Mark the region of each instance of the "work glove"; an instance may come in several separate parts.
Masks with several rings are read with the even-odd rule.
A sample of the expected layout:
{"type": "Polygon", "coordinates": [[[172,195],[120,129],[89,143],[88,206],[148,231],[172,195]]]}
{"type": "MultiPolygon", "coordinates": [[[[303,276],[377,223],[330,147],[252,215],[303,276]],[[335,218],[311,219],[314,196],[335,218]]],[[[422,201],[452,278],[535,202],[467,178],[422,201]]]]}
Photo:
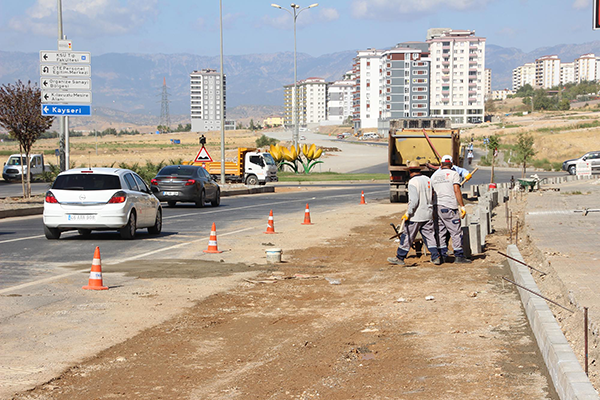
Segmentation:
{"type": "Polygon", "coordinates": [[[472,173],[468,173],[465,177],[465,182],[469,181],[472,177],[472,173]]]}
{"type": "Polygon", "coordinates": [[[409,220],[409,216],[406,212],[401,218],[401,221],[407,221],[409,220]]]}
{"type": "Polygon", "coordinates": [[[467,212],[466,211],[465,207],[460,206],[462,207],[459,208],[460,214],[460,218],[463,219],[466,215],[467,212]]]}

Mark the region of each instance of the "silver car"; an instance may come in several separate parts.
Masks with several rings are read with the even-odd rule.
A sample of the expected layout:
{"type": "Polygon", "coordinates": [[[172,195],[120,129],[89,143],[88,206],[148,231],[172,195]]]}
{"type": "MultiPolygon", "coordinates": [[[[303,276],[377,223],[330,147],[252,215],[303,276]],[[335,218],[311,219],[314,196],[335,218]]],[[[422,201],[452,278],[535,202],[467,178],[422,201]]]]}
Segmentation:
{"type": "Polygon", "coordinates": [[[89,169],[72,169],[59,174],[45,196],[43,219],[45,236],[49,239],[59,239],[63,231],[78,230],[80,235],[87,236],[94,230],[118,230],[123,239],[134,239],[137,228],[147,228],[150,234],[159,234],[162,229],[162,209],[159,202],[142,178],[131,170],[110,168],[93,168],[89,169]]]}

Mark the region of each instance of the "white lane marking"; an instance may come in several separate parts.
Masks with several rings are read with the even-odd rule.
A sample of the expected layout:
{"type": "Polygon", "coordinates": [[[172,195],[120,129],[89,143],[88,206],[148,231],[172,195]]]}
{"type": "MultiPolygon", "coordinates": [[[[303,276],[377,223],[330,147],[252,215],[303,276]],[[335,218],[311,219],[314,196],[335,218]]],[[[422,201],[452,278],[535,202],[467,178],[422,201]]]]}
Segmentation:
{"type": "MultiPolygon", "coordinates": [[[[158,253],[174,249],[210,239],[208,237],[205,237],[193,240],[166,247],[127,258],[123,259],[109,259],[104,261],[105,265],[113,265],[139,259],[158,253]]],[[[62,278],[84,272],[89,272],[91,268],[82,269],[74,271],[56,276],[46,278],[3,289],[0,290],[0,295],[9,292],[11,292],[25,288],[53,281],[62,278]]],[[[259,226],[254,226],[230,232],[220,233],[219,236],[227,236],[259,228],[259,226]]]]}
{"type": "Polygon", "coordinates": [[[0,290],[0,295],[9,292],[40,284],[45,283],[65,277],[66,277],[80,273],[90,271],[90,268],[74,271],[60,275],[46,278],[30,282],[0,290]]]}
{"type": "MultiPolygon", "coordinates": [[[[4,240],[5,241],[0,241],[0,244],[6,243],[19,241],[32,239],[41,238],[45,237],[45,235],[35,235],[37,236],[32,236],[20,238],[4,240]]],[[[65,232],[64,231],[63,236],[71,236],[76,234],[76,232],[65,232]]]]}
{"type": "MultiPolygon", "coordinates": [[[[266,203],[255,205],[242,206],[233,208],[227,208],[227,207],[220,209],[202,212],[201,215],[232,211],[253,208],[283,204],[294,203],[303,203],[307,201],[304,199],[300,200],[280,201],[276,202],[266,203]]],[[[0,244],[32,239],[43,238],[45,235],[36,235],[27,237],[11,239],[0,241],[0,244]]],[[[191,216],[200,215],[196,212],[194,213],[180,214],[178,215],[163,217],[163,220],[181,218],[191,216]]],[[[322,197],[319,199],[331,199],[335,198],[356,196],[356,194],[347,194],[343,195],[335,195],[322,197]]],[[[385,190],[386,191],[377,191],[369,192],[369,194],[387,193],[389,191],[385,190]]],[[[64,232],[63,235],[74,235],[78,233],[71,231],[69,232],[64,232]]]]}
{"type": "MultiPolygon", "coordinates": [[[[300,200],[294,200],[273,202],[269,203],[265,203],[254,205],[243,206],[232,208],[224,207],[226,208],[217,209],[209,211],[202,212],[202,215],[207,214],[211,214],[223,212],[227,212],[237,210],[241,210],[245,209],[262,207],[282,204],[297,203],[304,203],[307,201],[304,199],[300,200]]],[[[163,217],[163,219],[172,219],[191,216],[200,215],[196,212],[194,213],[190,213],[175,215],[167,217],[163,217]]],[[[346,194],[344,195],[335,195],[323,197],[319,199],[328,199],[344,197],[353,197],[357,194],[346,194]]],[[[388,189],[384,191],[380,191],[368,192],[371,193],[387,193],[388,189]]]]}

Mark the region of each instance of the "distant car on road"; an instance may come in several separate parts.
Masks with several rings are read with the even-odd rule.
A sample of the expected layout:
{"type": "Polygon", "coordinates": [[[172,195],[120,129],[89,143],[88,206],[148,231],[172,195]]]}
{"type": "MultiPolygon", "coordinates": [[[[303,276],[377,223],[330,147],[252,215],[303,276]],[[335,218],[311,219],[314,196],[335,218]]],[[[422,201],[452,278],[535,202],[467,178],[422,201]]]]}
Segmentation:
{"type": "Polygon", "coordinates": [[[92,230],[118,230],[123,239],[134,239],[137,228],[147,228],[150,234],[159,234],[162,229],[162,209],[159,201],[152,193],[149,187],[140,176],[128,169],[103,168],[93,168],[89,169],[72,169],[59,174],[45,196],[43,216],[44,232],[47,239],[59,239],[63,231],[76,230],[83,236],[89,236],[92,230]]]}
{"type": "Polygon", "coordinates": [[[588,161],[591,165],[592,173],[596,172],[600,172],[600,151],[593,151],[587,153],[580,157],[576,159],[572,159],[564,161],[562,165],[562,169],[572,175],[575,175],[576,171],[576,163],[583,161],[588,161]]]}
{"type": "Polygon", "coordinates": [[[303,135],[301,135],[300,138],[301,141],[305,141],[306,139],[307,138],[303,135]]]}
{"type": "Polygon", "coordinates": [[[203,207],[206,202],[210,202],[213,207],[220,206],[220,187],[204,167],[195,165],[173,165],[163,167],[151,182],[152,191],[160,201],[166,201],[170,207],[174,207],[177,202],[191,202],[195,203],[196,207],[203,207]]]}

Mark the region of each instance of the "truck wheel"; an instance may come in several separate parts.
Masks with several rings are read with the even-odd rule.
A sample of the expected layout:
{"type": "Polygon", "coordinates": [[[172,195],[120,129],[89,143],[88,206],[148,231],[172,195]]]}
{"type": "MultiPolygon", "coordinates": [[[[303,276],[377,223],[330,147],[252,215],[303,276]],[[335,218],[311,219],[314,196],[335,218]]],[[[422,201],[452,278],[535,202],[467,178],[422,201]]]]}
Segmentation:
{"type": "Polygon", "coordinates": [[[246,181],[246,185],[257,185],[258,183],[258,179],[255,175],[251,175],[247,177],[246,181]]]}
{"type": "Polygon", "coordinates": [[[399,202],[404,203],[408,203],[408,195],[407,193],[403,193],[398,195],[399,202]]]}
{"type": "Polygon", "coordinates": [[[134,238],[135,237],[136,229],[137,229],[136,222],[136,215],[135,210],[132,210],[127,224],[123,227],[120,230],[120,234],[122,239],[127,239],[129,240],[134,238]]]}
{"type": "Polygon", "coordinates": [[[175,207],[176,203],[176,201],[168,201],[167,203],[169,207],[175,207]]]}
{"type": "Polygon", "coordinates": [[[50,228],[44,225],[44,233],[47,239],[50,240],[55,240],[59,239],[61,235],[61,231],[59,229],[55,228],[50,228]]]}
{"type": "Polygon", "coordinates": [[[398,192],[390,192],[390,203],[395,203],[399,202],[398,192]]]}
{"type": "Polygon", "coordinates": [[[568,171],[570,175],[575,175],[576,173],[576,167],[577,166],[573,165],[568,168],[568,171]]]}

